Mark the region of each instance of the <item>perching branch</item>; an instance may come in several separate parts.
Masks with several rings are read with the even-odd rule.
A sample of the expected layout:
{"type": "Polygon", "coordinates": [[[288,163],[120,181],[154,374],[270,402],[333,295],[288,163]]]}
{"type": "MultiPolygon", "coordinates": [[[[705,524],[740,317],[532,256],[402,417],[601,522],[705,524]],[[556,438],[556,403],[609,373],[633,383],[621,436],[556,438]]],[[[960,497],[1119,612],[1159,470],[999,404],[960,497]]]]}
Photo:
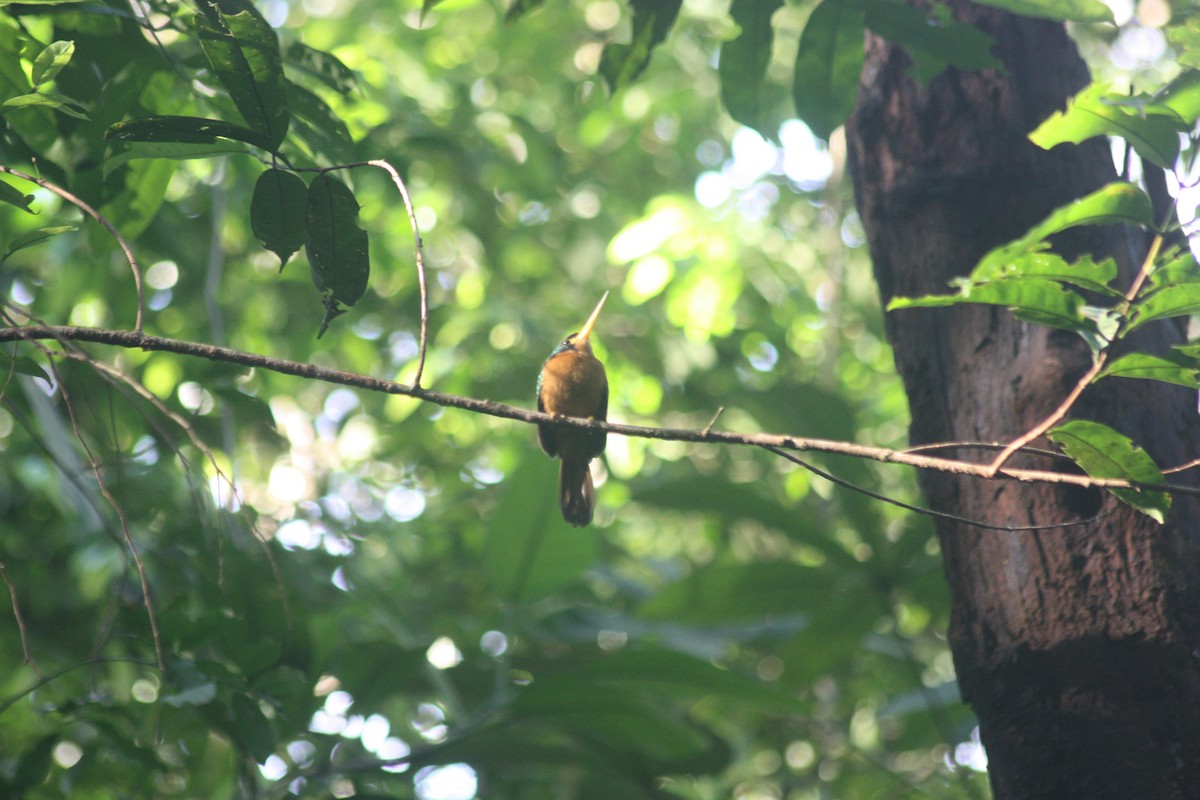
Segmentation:
{"type": "Polygon", "coordinates": [[[854,443],[777,434],[752,433],[746,434],[711,430],[660,428],[559,417],[500,403],[435,391],[379,378],[202,343],[148,335],[138,332],[75,326],[32,325],[0,329],[0,342],[24,340],[68,340],[180,354],[383,393],[402,395],[440,405],[528,423],[549,423],[562,426],[604,430],[614,434],[651,439],[713,444],[729,444],[803,452],[821,452],[981,478],[1003,477],[1024,482],[1045,483],[1107,489],[1151,489],[1200,496],[1200,488],[1172,483],[1148,484],[1053,471],[1004,467],[994,474],[990,465],[854,443]]]}

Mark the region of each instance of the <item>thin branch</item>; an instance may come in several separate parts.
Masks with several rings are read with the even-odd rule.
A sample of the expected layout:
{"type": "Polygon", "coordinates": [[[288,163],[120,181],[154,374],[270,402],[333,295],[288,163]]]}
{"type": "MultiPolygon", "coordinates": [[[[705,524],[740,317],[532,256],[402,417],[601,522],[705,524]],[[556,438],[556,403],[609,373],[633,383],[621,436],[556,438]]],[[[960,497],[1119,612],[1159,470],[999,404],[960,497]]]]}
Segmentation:
{"type": "Polygon", "coordinates": [[[30,666],[39,680],[43,678],[43,674],[32,654],[28,638],[27,630],[20,607],[19,598],[15,587],[9,577],[4,562],[0,561],[0,577],[8,588],[10,594],[13,613],[18,629],[24,656],[24,662],[30,666]]]}
{"type": "Polygon", "coordinates": [[[601,430],[620,435],[651,439],[714,444],[731,444],[803,452],[808,451],[832,453],[870,460],[982,478],[1001,476],[1019,481],[1103,488],[1152,489],[1200,496],[1200,487],[1169,483],[1145,483],[1051,471],[1006,467],[993,474],[987,464],[916,454],[894,449],[838,441],[777,434],[742,434],[721,431],[649,427],[556,416],[499,403],[435,391],[384,379],[217,346],[126,331],[76,326],[32,326],[0,328],[0,342],[22,339],[46,339],[84,341],[128,348],[167,352],[253,368],[377,392],[402,395],[440,405],[528,423],[547,423],[562,427],[601,430]]]}
{"type": "MultiPolygon", "coordinates": [[[[1014,453],[1041,436],[1065,417],[1084,390],[1098,377],[1106,362],[1109,350],[1105,348],[1099,352],[1093,360],[1092,366],[1087,370],[1067,396],[1051,414],[1039,423],[1005,447],[988,467],[990,473],[988,477],[994,476],[1014,453]]],[[[1122,315],[1126,313],[1152,270],[1155,259],[1163,243],[1163,238],[1161,234],[1154,237],[1135,279],[1119,308],[1122,315]]]]}
{"type": "Polygon", "coordinates": [[[956,515],[906,503],[876,492],[827,472],[796,456],[774,447],[763,447],[767,450],[817,475],[838,485],[872,498],[919,514],[949,520],[977,528],[1010,532],[1028,532],[1055,529],[1089,524],[1100,518],[1100,514],[1088,518],[1062,523],[1023,526],[991,524],[956,515]]]}
{"type": "Polygon", "coordinates": [[[122,251],[133,273],[136,293],[137,305],[134,330],[140,333],[143,329],[144,305],[144,291],[141,271],[136,258],[129,244],[111,222],[82,199],[62,188],[45,180],[0,164],[0,171],[33,183],[58,195],[81,210],[106,229],[115,240],[122,251]]]}

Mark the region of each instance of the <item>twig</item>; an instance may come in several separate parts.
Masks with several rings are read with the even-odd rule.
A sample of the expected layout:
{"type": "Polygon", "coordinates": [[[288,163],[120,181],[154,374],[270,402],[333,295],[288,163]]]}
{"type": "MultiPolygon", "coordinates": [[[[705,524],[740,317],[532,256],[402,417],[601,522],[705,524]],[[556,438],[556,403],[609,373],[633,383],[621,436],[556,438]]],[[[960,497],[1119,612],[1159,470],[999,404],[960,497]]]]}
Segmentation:
{"type": "Polygon", "coordinates": [[[1062,528],[1090,524],[1100,517],[1100,513],[1088,518],[1061,523],[1021,526],[991,524],[956,515],[906,503],[876,492],[827,472],[798,457],[777,448],[767,446],[763,448],[817,475],[838,485],[877,500],[923,515],[950,520],[966,525],[983,529],[1011,532],[1028,532],[1062,528]]]}
{"type": "Polygon", "coordinates": [[[130,266],[134,279],[137,303],[134,330],[140,333],[143,329],[144,305],[144,292],[141,271],[136,258],[129,244],[111,222],[79,197],[52,183],[0,164],[0,171],[33,183],[58,195],[77,207],[106,229],[116,241],[130,266]]]}
{"type": "Polygon", "coordinates": [[[249,367],[377,392],[402,395],[440,405],[528,423],[547,423],[561,427],[601,430],[620,435],[651,439],[716,444],[732,444],[803,452],[808,451],[834,453],[857,458],[983,478],[1004,477],[1025,482],[1061,484],[1085,487],[1151,489],[1200,496],[1200,487],[1168,483],[1146,483],[1043,470],[1004,468],[993,474],[987,464],[917,454],[886,448],[831,440],[762,433],[743,434],[721,431],[648,427],[555,416],[495,402],[435,391],[384,379],[195,342],[159,337],[137,332],[74,326],[31,326],[0,328],[0,342],[22,339],[55,339],[83,341],[144,350],[168,352],[249,367]]]}
{"type": "Polygon", "coordinates": [[[31,667],[39,680],[43,679],[43,674],[32,654],[28,638],[27,630],[20,607],[18,595],[15,587],[9,577],[4,562],[0,561],[0,577],[6,585],[10,593],[13,615],[17,625],[22,646],[25,663],[31,667]]]}
{"type": "Polygon", "coordinates": [[[406,187],[397,170],[385,160],[378,159],[367,162],[370,166],[374,166],[384,170],[391,176],[392,180],[403,200],[414,236],[415,244],[415,262],[417,270],[420,300],[420,328],[418,361],[416,373],[411,384],[415,387],[420,387],[425,362],[428,336],[428,303],[427,284],[423,253],[423,242],[419,229],[414,207],[406,187]]]}
{"type": "Polygon", "coordinates": [[[711,419],[702,432],[705,436],[709,434],[716,423],[725,410],[725,406],[719,406],[713,417],[711,419]]]}
{"type": "MultiPolygon", "coordinates": [[[[1051,414],[1024,434],[1009,443],[989,466],[989,477],[994,476],[1014,453],[1042,435],[1066,416],[1080,395],[1098,376],[1106,363],[1108,352],[1107,346],[1094,357],[1092,366],[1087,370],[1067,396],[1051,414]]],[[[1163,243],[1163,238],[1160,233],[1154,237],[1136,277],[1120,306],[1122,317],[1127,312],[1153,268],[1154,261],[1163,243]]]]}

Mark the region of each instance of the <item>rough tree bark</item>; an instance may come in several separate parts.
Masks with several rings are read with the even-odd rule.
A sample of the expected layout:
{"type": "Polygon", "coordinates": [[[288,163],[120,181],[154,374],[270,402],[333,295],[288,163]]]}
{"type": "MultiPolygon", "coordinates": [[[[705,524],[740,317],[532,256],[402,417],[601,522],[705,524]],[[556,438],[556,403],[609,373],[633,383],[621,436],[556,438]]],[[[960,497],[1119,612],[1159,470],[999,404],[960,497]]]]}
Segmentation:
{"type": "MultiPolygon", "coordinates": [[[[1200,798],[1200,506],[1179,496],[1165,527],[1099,493],[976,480],[929,472],[920,481],[931,507],[994,524],[1035,525],[1099,516],[1092,524],[1034,533],[988,531],[942,520],[937,526],[953,600],[950,640],[962,693],[978,715],[996,798],[1200,798]]],[[[1086,69],[1062,26],[955,1],[955,15],[993,35],[1005,72],[946,73],[922,89],[905,72],[910,60],[900,49],[871,36],[858,104],[847,130],[851,170],[882,296],[945,293],[947,279],[968,273],[986,251],[1025,232],[1051,210],[1116,178],[1107,142],[1098,140],[1045,152],[1029,143],[1025,135],[1087,82],[1086,69]]],[[[1053,411],[1090,363],[1088,350],[1076,336],[1017,321],[1002,308],[965,307],[888,313],[888,330],[912,408],[912,442],[1010,441],[1053,411]]],[[[1113,379],[1087,390],[1071,416],[1105,421],[1144,446],[1162,466],[1200,456],[1195,394],[1164,385],[1113,379]]],[[[1056,243],[1067,256],[1085,251],[1118,257],[1126,285],[1148,242],[1130,232],[1111,227],[1085,229],[1056,243]]],[[[1178,326],[1162,325],[1135,344],[1139,350],[1160,351],[1179,338],[1178,326]]],[[[985,462],[993,454],[959,451],[985,462]]]]}

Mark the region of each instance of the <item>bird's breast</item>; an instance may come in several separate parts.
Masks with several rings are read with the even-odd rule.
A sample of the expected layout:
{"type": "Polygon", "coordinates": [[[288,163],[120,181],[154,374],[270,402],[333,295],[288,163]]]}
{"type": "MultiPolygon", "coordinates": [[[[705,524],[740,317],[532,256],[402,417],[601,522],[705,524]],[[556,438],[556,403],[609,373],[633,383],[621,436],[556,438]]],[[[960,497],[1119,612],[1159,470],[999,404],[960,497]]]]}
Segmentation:
{"type": "Polygon", "coordinates": [[[603,413],[597,406],[605,392],[607,381],[604,367],[597,358],[569,350],[552,356],[544,365],[541,384],[541,399],[546,411],[552,414],[587,418],[603,413]]]}

